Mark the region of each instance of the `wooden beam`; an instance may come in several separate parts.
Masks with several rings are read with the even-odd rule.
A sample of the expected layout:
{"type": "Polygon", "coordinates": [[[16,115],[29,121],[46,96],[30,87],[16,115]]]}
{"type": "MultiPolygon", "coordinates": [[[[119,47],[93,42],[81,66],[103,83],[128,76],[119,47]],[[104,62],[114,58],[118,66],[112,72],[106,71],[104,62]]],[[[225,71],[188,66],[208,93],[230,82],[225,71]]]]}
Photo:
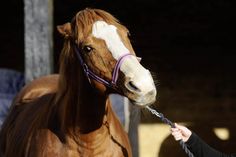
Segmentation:
{"type": "Polygon", "coordinates": [[[46,75],[52,73],[53,71],[53,17],[53,0],[24,0],[24,21],[25,39],[24,37],[25,45],[25,74],[26,82],[30,81],[40,76],[46,75]]]}

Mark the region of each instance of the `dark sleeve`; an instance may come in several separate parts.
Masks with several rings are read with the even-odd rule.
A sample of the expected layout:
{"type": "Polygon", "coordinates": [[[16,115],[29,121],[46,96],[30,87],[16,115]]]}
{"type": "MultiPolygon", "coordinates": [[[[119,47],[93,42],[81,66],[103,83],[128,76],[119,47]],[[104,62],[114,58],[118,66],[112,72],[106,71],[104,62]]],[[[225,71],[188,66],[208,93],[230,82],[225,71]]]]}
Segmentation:
{"type": "Polygon", "coordinates": [[[186,143],[190,151],[193,153],[194,157],[236,157],[236,155],[225,154],[216,150],[215,149],[211,147],[207,144],[193,132],[192,133],[192,134],[189,139],[186,143]]]}

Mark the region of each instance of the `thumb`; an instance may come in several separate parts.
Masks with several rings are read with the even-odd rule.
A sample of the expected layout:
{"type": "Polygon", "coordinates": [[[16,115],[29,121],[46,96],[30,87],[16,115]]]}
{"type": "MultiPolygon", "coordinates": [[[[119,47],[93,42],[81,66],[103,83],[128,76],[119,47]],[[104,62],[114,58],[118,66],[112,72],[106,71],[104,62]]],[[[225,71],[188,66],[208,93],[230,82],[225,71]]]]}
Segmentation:
{"type": "Polygon", "coordinates": [[[184,126],[180,125],[176,123],[175,122],[175,127],[182,131],[184,131],[189,130],[184,126]]]}

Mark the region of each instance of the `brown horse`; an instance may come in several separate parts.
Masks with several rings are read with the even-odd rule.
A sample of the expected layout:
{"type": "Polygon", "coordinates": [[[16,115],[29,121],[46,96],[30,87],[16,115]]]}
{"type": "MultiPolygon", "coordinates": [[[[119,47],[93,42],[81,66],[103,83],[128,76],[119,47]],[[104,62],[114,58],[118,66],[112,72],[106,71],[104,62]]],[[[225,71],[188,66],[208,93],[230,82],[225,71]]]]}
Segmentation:
{"type": "Polygon", "coordinates": [[[101,157],[132,157],[131,150],[127,136],[116,116],[112,110],[108,95],[113,92],[119,93],[129,98],[134,104],[142,107],[150,104],[155,101],[156,91],[153,80],[149,72],[138,61],[127,35],[128,30],[116,20],[113,16],[106,12],[98,9],[86,9],[77,13],[71,22],[58,27],[59,32],[64,36],[64,46],[60,57],[60,70],[59,75],[53,75],[40,78],[25,86],[15,99],[10,112],[4,124],[0,133],[0,156],[5,157],[92,157],[96,156],[101,157]]]}

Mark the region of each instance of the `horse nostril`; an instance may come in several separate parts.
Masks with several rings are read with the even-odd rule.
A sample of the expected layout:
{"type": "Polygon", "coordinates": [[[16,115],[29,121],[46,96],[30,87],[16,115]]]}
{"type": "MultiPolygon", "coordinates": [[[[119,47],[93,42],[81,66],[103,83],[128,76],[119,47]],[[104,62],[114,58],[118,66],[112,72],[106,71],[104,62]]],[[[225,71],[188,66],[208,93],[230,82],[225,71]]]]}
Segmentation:
{"type": "Polygon", "coordinates": [[[153,90],[149,92],[148,91],[147,95],[154,95],[155,93],[155,91],[153,90]]]}
{"type": "Polygon", "coordinates": [[[131,82],[128,82],[128,88],[133,91],[140,92],[142,91],[135,85],[133,81],[129,81],[131,82]]]}

